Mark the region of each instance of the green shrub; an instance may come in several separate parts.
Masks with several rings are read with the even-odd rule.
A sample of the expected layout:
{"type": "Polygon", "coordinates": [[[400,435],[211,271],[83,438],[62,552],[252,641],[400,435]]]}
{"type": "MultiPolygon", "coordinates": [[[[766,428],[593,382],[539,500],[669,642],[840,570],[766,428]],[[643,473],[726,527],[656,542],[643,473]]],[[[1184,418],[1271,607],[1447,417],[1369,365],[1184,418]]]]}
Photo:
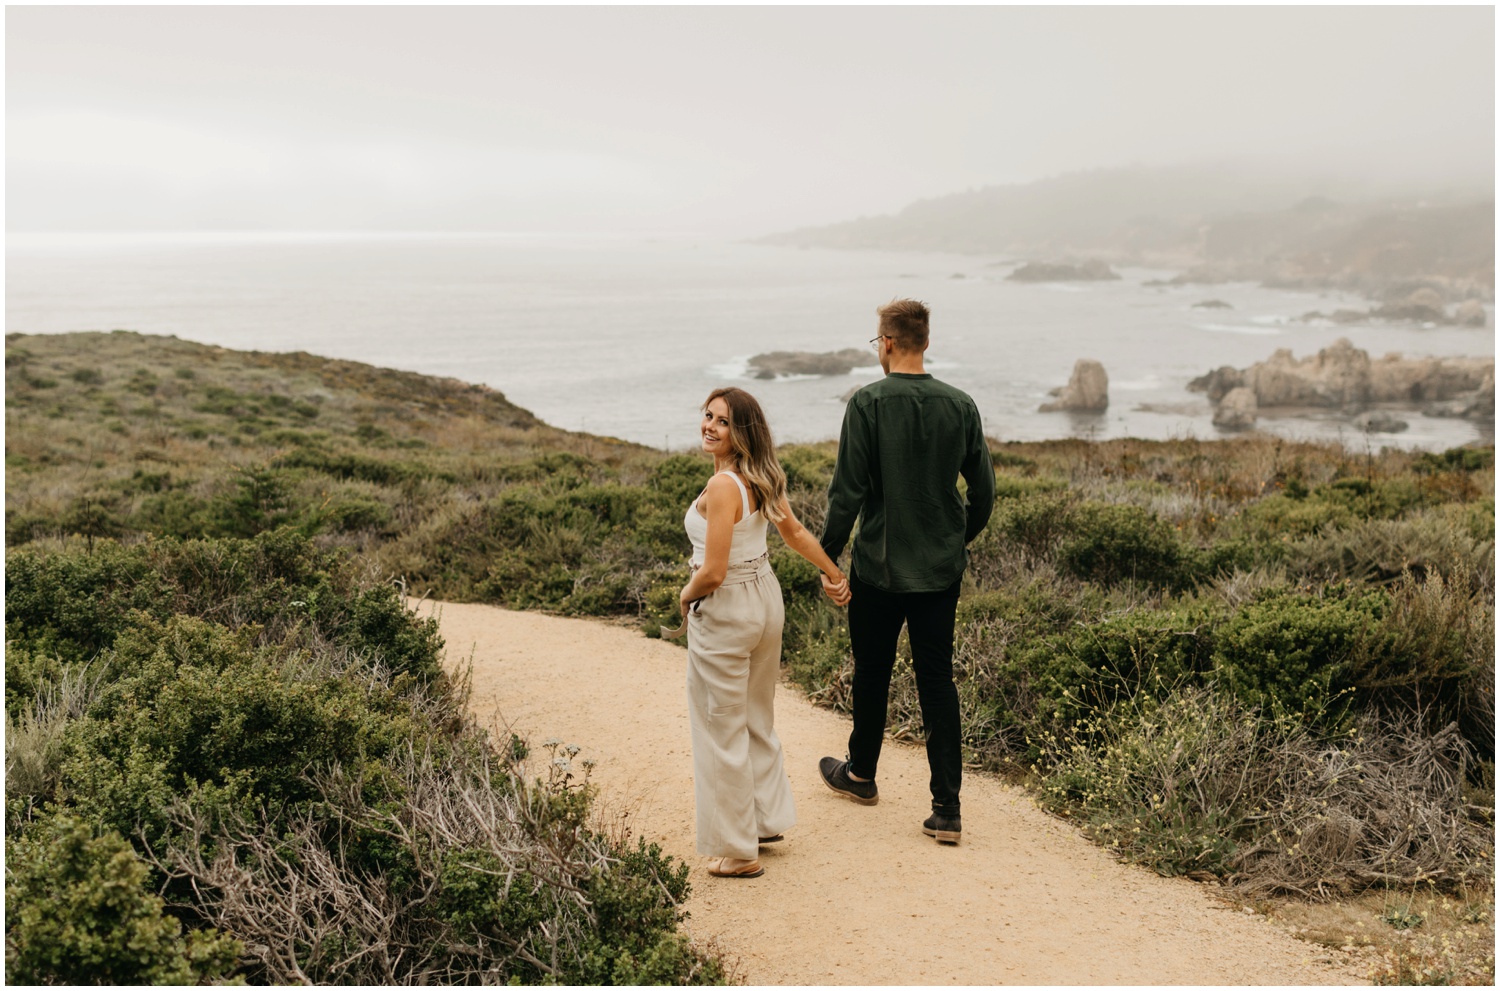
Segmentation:
{"type": "Polygon", "coordinates": [[[1037,649],[1073,660],[1072,678],[1061,682],[1075,701],[1081,694],[1089,703],[1141,694],[1160,696],[1177,687],[1194,682],[1212,668],[1211,656],[1216,645],[1216,626],[1220,618],[1212,604],[1189,603],[1161,610],[1139,609],[1124,615],[1075,628],[1061,642],[1048,642],[1037,649]]]}
{"type": "MultiPolygon", "coordinates": [[[[126,548],[112,542],[101,542],[92,553],[49,554],[25,548],[6,555],[6,637],[8,651],[18,646],[57,656],[62,662],[86,662],[113,644],[115,637],[132,622],[131,613],[138,611],[164,618],[174,585],[154,567],[150,555],[139,548],[126,548]]],[[[7,705],[13,697],[7,684],[7,705]]]]}
{"type": "Polygon", "coordinates": [[[347,496],[331,501],[320,509],[321,517],[328,529],[337,532],[348,532],[371,530],[383,533],[388,533],[393,516],[390,507],[378,499],[366,496],[347,496]]]}
{"type": "Polygon", "coordinates": [[[1488,879],[1493,826],[1470,815],[1462,795],[1469,755],[1452,727],[1431,736],[1408,724],[1360,720],[1348,736],[1332,743],[1289,715],[1269,717],[1215,690],[1198,688],[1159,698],[1143,695],[1092,710],[1048,739],[1038,767],[1043,805],[1075,819],[1099,842],[1164,874],[1224,878],[1254,896],[1291,893],[1306,898],[1330,898],[1375,886],[1431,882],[1450,889],[1488,879]]]}
{"type": "Polygon", "coordinates": [[[1470,513],[1460,513],[1461,524],[1446,510],[1428,510],[1400,520],[1362,520],[1291,545],[1286,559],[1291,567],[1310,578],[1325,580],[1349,579],[1367,582],[1392,582],[1408,571],[1422,576],[1433,571],[1447,578],[1460,578],[1482,587],[1493,588],[1494,538],[1476,539],[1470,513]]]}
{"type": "Polygon", "coordinates": [[[1075,506],[1065,493],[1041,492],[998,501],[987,528],[970,546],[971,556],[978,557],[1001,550],[1007,545],[1017,546],[1034,561],[1051,557],[1060,542],[1073,532],[1075,521],[1075,506]]]}
{"type": "Polygon", "coordinates": [[[1280,589],[1245,605],[1214,631],[1213,679],[1254,711],[1283,712],[1336,719],[1353,701],[1341,692],[1348,685],[1339,673],[1352,657],[1366,630],[1380,621],[1390,600],[1381,591],[1335,586],[1316,596],[1280,589]]]}
{"type": "Polygon", "coordinates": [[[1445,471],[1476,472],[1492,468],[1494,464],[1494,449],[1464,448],[1451,448],[1439,454],[1424,452],[1419,454],[1413,465],[1413,470],[1422,474],[1432,474],[1445,471]]]}
{"type": "Polygon", "coordinates": [[[607,473],[602,465],[587,456],[567,451],[554,451],[528,459],[511,462],[498,466],[498,476],[501,480],[514,483],[544,483],[558,490],[565,490],[600,478],[607,473]]]}
{"type": "Polygon", "coordinates": [[[702,492],[713,473],[712,462],[703,456],[679,454],[667,457],[654,467],[646,483],[667,505],[680,506],[684,512],[688,503],[702,492]]]}
{"type": "Polygon", "coordinates": [[[1062,567],[1080,579],[1105,583],[1130,580],[1163,587],[1180,588],[1189,585],[1196,576],[1194,554],[1170,525],[1140,507],[1090,503],[1079,507],[1069,536],[1064,539],[1058,553],[1058,560],[1062,567]]]}
{"type": "Polygon", "coordinates": [[[218,981],[233,971],[242,945],[215,931],[193,931],[183,938],[178,920],[163,913],[163,901],[148,888],[149,871],[125,841],[111,832],[94,839],[86,826],[66,816],[58,816],[31,829],[9,848],[6,860],[6,980],[12,984],[194,984],[218,981]]]}
{"type": "Polygon", "coordinates": [[[1334,676],[1336,685],[1348,687],[1359,709],[1407,718],[1427,733],[1437,733],[1453,723],[1480,760],[1494,760],[1494,614],[1492,605],[1463,576],[1448,582],[1435,572],[1420,580],[1408,573],[1388,591],[1389,600],[1379,621],[1358,632],[1347,657],[1334,676]]]}
{"type": "MultiPolygon", "coordinates": [[[[287,527],[245,540],[158,541],[129,547],[101,541],[91,554],[81,549],[47,555],[24,548],[7,556],[7,641],[28,652],[28,665],[45,655],[64,663],[86,661],[112,646],[117,636],[145,616],[161,622],[174,613],[221,619],[234,626],[258,625],[262,641],[276,640],[292,629],[320,636],[393,669],[427,679],[438,677],[441,645],[434,620],[419,620],[404,610],[394,585],[356,588],[351,568],[340,553],[319,550],[309,538],[287,527]]],[[[8,706],[26,698],[8,689],[8,706]]],[[[23,667],[18,685],[31,683],[23,667]]]]}
{"type": "Polygon", "coordinates": [[[1233,534],[1257,543],[1288,541],[1348,524],[1356,518],[1350,508],[1342,503],[1310,498],[1306,490],[1288,487],[1286,491],[1272,494],[1250,503],[1226,523],[1226,528],[1233,534]]]}
{"type": "Polygon", "coordinates": [[[569,771],[573,749],[550,744],[549,780],[525,783],[521,768],[503,763],[474,736],[466,735],[444,755],[420,747],[404,749],[384,765],[333,768],[315,779],[318,815],[339,826],[331,829],[312,816],[293,816],[273,824],[232,811],[215,826],[200,812],[185,813],[210,842],[201,848],[183,838],[166,846],[163,858],[174,870],[192,879],[197,911],[219,928],[242,937],[256,959],[247,976],[268,983],[311,982],[405,985],[440,972],[449,983],[722,983],[723,966],[693,950],[677,929],[687,891],[687,868],[642,842],[632,847],[602,837],[587,827],[590,790],[569,771]],[[301,910],[293,913],[260,912],[262,904],[283,904],[294,898],[301,910]]]}
{"type": "Polygon", "coordinates": [[[786,620],[783,643],[783,657],[792,679],[808,690],[809,697],[848,711],[852,671],[852,655],[845,613],[820,596],[795,601],[786,607],[786,620]]]}
{"type": "Polygon", "coordinates": [[[376,761],[425,733],[397,689],[330,676],[252,645],[247,630],[234,631],[180,615],[161,625],[149,624],[120,636],[114,665],[123,674],[100,695],[87,720],[70,733],[69,755],[62,766],[62,786],[74,797],[71,807],[103,828],[160,839],[168,829],[168,811],[176,796],[192,794],[211,805],[253,810],[293,806],[312,797],[307,775],[329,767],[376,761]]]}
{"type": "Polygon", "coordinates": [[[835,456],[831,453],[804,446],[788,446],[779,449],[779,461],[787,477],[787,487],[789,491],[801,489],[822,493],[826,491],[831,483],[835,464],[835,456]]]}
{"type": "Polygon", "coordinates": [[[348,452],[335,454],[305,446],[285,454],[277,460],[277,465],[284,469],[303,469],[330,476],[343,481],[359,481],[386,486],[402,485],[433,474],[414,465],[380,459],[348,452]]]}

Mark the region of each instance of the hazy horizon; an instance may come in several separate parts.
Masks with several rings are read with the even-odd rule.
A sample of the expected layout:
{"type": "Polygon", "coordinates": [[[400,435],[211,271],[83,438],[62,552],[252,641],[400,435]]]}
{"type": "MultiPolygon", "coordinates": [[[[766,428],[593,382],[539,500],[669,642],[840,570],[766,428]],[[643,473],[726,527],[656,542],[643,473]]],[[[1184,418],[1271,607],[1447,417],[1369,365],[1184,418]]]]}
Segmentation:
{"type": "Polygon", "coordinates": [[[1348,178],[1353,189],[1494,189],[1494,8],[412,8],[12,7],[6,11],[7,231],[195,231],[651,233],[739,237],[895,212],[917,200],[1099,168],[1220,164],[1287,175],[1348,178]]]}

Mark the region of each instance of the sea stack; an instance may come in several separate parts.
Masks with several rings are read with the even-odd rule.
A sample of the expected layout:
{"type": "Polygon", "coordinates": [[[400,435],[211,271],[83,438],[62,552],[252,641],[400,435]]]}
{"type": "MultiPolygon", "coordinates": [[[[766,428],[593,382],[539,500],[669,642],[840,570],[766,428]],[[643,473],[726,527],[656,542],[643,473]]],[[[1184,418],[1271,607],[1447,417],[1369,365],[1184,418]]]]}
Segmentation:
{"type": "Polygon", "coordinates": [[[1089,359],[1078,359],[1075,364],[1067,385],[1055,393],[1057,397],[1054,401],[1042,404],[1039,408],[1039,412],[1069,411],[1090,412],[1103,412],[1108,406],[1108,376],[1100,362],[1089,359]]]}

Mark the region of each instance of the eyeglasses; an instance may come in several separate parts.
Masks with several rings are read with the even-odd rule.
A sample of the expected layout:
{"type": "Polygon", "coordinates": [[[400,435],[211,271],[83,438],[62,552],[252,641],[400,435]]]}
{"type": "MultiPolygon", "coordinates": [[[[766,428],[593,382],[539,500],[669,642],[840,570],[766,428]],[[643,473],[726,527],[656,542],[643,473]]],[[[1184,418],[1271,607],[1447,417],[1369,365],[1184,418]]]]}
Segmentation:
{"type": "Polygon", "coordinates": [[[870,339],[869,344],[877,351],[881,350],[880,349],[878,342],[891,336],[882,334],[870,339]]]}

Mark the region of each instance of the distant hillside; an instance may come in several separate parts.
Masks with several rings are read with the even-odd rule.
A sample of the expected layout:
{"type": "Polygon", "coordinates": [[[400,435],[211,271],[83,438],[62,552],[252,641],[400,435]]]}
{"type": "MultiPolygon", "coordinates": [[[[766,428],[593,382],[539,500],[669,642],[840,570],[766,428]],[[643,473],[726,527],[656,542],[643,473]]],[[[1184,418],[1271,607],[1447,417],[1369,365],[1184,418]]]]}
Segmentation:
{"type": "Polygon", "coordinates": [[[1255,280],[1282,285],[1339,286],[1378,296],[1427,282],[1453,298],[1494,296],[1494,191],[1447,191],[1424,198],[1394,196],[1346,182],[1289,179],[1227,169],[1136,167],[1071,174],[1023,185],[996,186],[913,203],[894,215],[864,218],[767,236],[761,242],[802,246],[948,251],[1014,256],[1018,260],[1102,259],[1112,263],[1186,269],[1193,281],[1255,280]]]}

